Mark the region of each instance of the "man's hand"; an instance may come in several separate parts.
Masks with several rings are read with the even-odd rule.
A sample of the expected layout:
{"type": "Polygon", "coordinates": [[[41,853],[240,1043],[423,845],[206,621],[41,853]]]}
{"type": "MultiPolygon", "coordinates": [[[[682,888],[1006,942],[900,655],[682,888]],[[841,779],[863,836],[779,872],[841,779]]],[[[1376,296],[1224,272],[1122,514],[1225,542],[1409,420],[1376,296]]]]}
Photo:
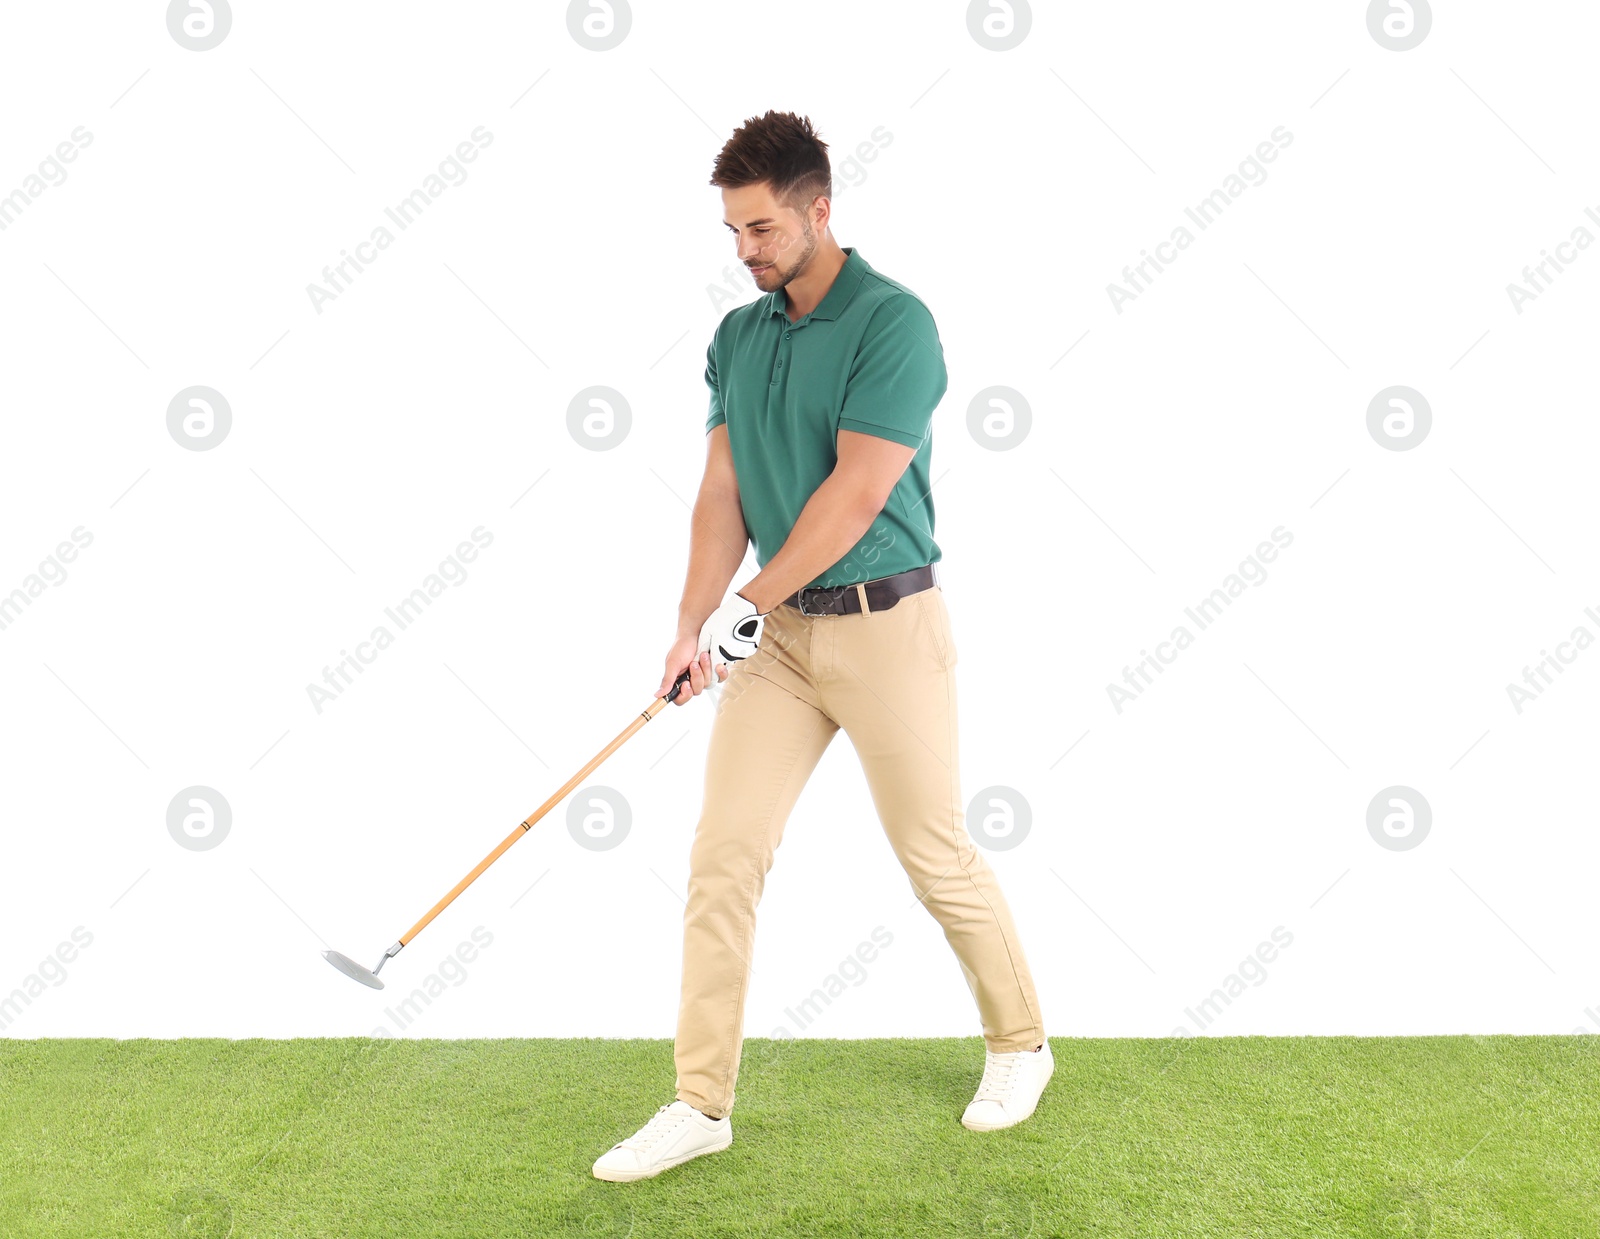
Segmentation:
{"type": "MultiPolygon", "coordinates": [[[[697,639],[691,635],[681,635],[673,644],[666,658],[666,672],[655,696],[664,697],[686,668],[690,670],[690,678],[679,691],[673,704],[683,705],[711,685],[713,671],[709,653],[697,653],[697,639]]],[[[726,665],[716,670],[719,681],[726,680],[730,670],[726,665]]]]}
{"type": "Polygon", "coordinates": [[[756,652],[763,629],[763,617],[752,602],[736,593],[709,616],[700,631],[697,651],[709,653],[712,667],[724,667],[727,663],[745,658],[756,652]]]}

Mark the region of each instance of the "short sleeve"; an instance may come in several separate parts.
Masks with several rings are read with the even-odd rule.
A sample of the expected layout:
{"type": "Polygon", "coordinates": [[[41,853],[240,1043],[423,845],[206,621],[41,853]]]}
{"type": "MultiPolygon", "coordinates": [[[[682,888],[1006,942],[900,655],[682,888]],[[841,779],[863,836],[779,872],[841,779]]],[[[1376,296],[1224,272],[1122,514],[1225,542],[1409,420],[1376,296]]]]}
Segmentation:
{"type": "Polygon", "coordinates": [[[874,435],[908,446],[919,447],[929,434],[932,415],[947,389],[947,375],[937,330],[930,311],[915,297],[900,295],[884,300],[874,312],[850,368],[838,428],[874,435]]]}
{"type": "Polygon", "coordinates": [[[709,391],[709,412],[705,429],[707,433],[726,420],[717,379],[715,348],[716,348],[715,334],[707,350],[707,359],[705,378],[709,391]]]}

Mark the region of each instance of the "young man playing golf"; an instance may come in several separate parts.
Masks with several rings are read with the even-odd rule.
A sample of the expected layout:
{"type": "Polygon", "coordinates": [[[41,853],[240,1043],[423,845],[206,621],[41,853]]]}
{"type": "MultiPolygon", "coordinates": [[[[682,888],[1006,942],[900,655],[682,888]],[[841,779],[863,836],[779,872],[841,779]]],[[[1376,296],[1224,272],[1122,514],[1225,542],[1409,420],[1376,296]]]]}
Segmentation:
{"type": "Polygon", "coordinates": [[[676,1058],[676,1099],[595,1162],[592,1173],[613,1182],[638,1180],[729,1145],[757,903],[791,809],[834,734],[843,727],[858,752],[882,826],[919,899],[940,923],[976,999],[987,1049],[982,1082],[960,1121],[975,1132],[1006,1128],[1030,1116],[1054,1068],[1035,989],[1004,895],[965,829],[959,784],[955,682],[956,647],[934,564],[939,558],[930,488],[931,418],[948,385],[940,341],[930,312],[910,290],[872,269],[856,249],[839,247],[831,233],[831,177],[827,149],[805,118],[771,111],[737,129],[715,160],[713,175],[738,255],[764,296],[724,316],[707,351],[708,461],[694,510],[687,578],[659,697],[688,669],[677,705],[724,681],[709,742],[703,806],[691,850],[676,1058]],[[762,570],[723,601],[752,538],[762,570]]]}

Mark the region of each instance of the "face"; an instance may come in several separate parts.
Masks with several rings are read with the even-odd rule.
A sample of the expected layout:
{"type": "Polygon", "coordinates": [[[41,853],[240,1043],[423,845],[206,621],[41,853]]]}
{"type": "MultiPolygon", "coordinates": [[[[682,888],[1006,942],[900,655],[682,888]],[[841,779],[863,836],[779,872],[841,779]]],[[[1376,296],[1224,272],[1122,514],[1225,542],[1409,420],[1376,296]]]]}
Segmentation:
{"type": "Polygon", "coordinates": [[[812,216],[817,210],[816,202],[805,212],[798,211],[775,198],[768,183],[762,182],[754,185],[723,189],[724,221],[735,240],[737,254],[762,292],[770,292],[784,287],[803,272],[812,259],[818,246],[817,230],[813,225],[812,216]]]}

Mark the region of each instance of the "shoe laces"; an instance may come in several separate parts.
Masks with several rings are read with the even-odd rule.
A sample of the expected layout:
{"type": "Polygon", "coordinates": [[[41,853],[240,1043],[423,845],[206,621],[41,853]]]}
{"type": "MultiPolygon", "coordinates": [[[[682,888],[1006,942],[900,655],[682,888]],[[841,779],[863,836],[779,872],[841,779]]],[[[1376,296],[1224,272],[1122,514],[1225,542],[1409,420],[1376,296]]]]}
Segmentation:
{"type": "Polygon", "coordinates": [[[683,1113],[668,1114],[672,1103],[661,1105],[656,1113],[640,1131],[620,1142],[617,1147],[624,1147],[646,1152],[665,1136],[678,1130],[689,1117],[683,1113]]]}
{"type": "Polygon", "coordinates": [[[990,1100],[1001,1102],[1008,1100],[1015,1081],[1015,1077],[1025,1051],[1012,1053],[996,1053],[991,1051],[986,1053],[986,1065],[976,1100],[990,1100]]]}

